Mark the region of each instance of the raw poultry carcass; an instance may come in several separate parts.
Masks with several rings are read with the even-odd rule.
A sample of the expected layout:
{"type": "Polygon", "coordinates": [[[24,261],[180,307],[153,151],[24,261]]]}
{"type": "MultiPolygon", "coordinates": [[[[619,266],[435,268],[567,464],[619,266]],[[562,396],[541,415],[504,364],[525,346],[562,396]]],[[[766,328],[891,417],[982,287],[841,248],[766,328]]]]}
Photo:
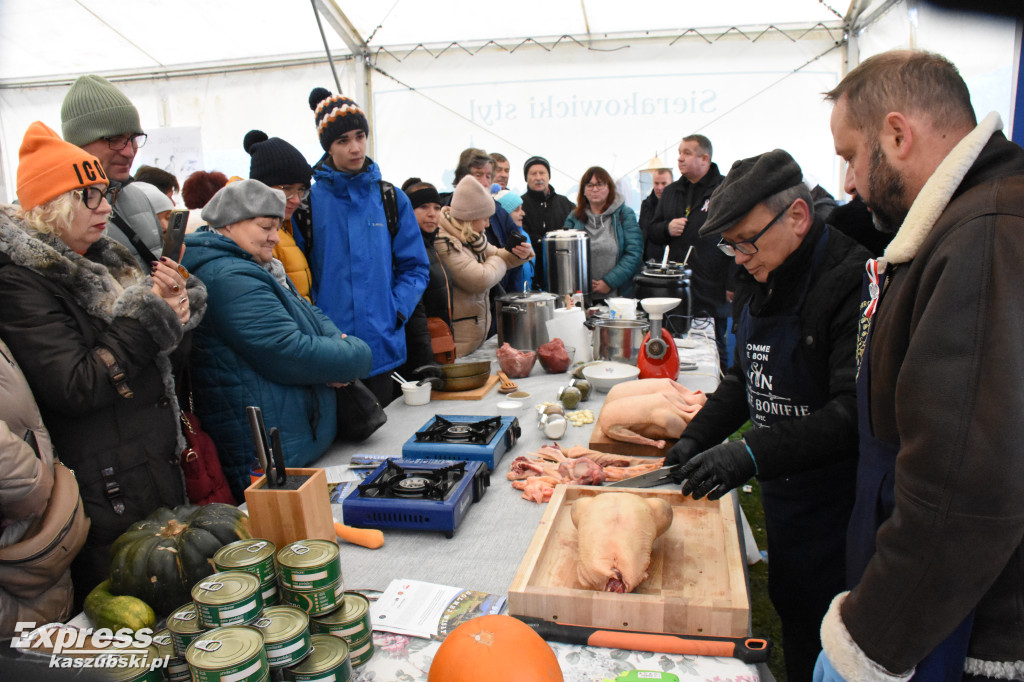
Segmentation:
{"type": "Polygon", "coordinates": [[[706,395],[701,392],[692,392],[670,379],[644,379],[620,383],[610,390],[597,420],[597,425],[605,435],[615,440],[652,446],[660,449],[665,447],[665,438],[678,439],[688,424],[706,401],[706,395]]]}
{"type": "Polygon", "coordinates": [[[565,461],[558,465],[558,472],[565,483],[583,485],[602,485],[606,479],[605,470],[598,464],[587,458],[581,458],[565,461]]]}
{"type": "Polygon", "coordinates": [[[673,511],[671,505],[663,498],[647,498],[631,493],[602,493],[595,496],[579,498],[573,503],[571,517],[578,530],[578,577],[581,584],[596,590],[625,593],[631,592],[647,578],[647,572],[655,539],[666,531],[672,523],[673,511]]]}

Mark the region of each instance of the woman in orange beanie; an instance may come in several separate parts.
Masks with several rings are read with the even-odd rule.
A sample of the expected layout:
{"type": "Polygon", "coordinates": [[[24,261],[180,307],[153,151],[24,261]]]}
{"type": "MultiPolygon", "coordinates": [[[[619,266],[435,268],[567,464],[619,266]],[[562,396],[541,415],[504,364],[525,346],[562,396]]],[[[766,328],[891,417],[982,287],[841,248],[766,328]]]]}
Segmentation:
{"type": "Polygon", "coordinates": [[[185,501],[177,456],[183,449],[170,359],[188,329],[197,324],[205,309],[206,291],[196,277],[184,279],[171,261],[154,263],[150,273],[140,271],[130,251],[102,234],[117,192],[108,192],[107,175],[97,158],[63,140],[41,122],[31,124],[21,145],[17,189],[20,206],[0,208],[0,300],[4,300],[4,314],[0,316],[0,334],[22,369],[37,400],[54,445],[66,465],[75,471],[91,526],[86,545],[71,568],[78,601],[109,572],[109,545],[131,524],[162,506],[172,507],[185,501]]]}

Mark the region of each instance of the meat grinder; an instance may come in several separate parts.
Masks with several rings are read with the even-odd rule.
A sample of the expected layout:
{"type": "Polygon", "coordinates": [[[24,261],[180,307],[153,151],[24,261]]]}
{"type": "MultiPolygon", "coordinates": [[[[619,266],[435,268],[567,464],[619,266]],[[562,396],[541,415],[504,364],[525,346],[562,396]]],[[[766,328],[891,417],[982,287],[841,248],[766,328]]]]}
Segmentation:
{"type": "Polygon", "coordinates": [[[674,380],[678,377],[680,366],[678,351],[673,337],[663,325],[663,315],[681,303],[681,298],[656,297],[641,299],[641,306],[649,315],[650,328],[642,343],[637,362],[640,378],[668,378],[674,380]]]}

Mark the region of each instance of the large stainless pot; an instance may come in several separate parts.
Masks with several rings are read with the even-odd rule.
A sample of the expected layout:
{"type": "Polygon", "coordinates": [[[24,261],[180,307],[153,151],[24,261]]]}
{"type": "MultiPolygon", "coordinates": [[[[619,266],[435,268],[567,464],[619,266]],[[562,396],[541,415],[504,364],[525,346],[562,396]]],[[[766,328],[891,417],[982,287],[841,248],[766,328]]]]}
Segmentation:
{"type": "Polygon", "coordinates": [[[584,230],[555,230],[544,235],[542,240],[543,262],[548,291],[561,295],[582,292],[588,302],[591,294],[591,283],[589,267],[590,255],[590,237],[584,230]]]}
{"type": "Polygon", "coordinates": [[[649,328],[648,322],[640,320],[634,320],[599,318],[588,320],[587,325],[592,327],[592,351],[594,360],[604,360],[617,361],[636,365],[644,337],[649,328]]]}
{"type": "Polygon", "coordinates": [[[690,329],[692,304],[691,299],[691,270],[682,264],[674,262],[660,263],[649,261],[634,279],[633,297],[638,299],[651,298],[681,298],[680,304],[665,314],[668,329],[674,336],[684,336],[690,329]]]}
{"type": "Polygon", "coordinates": [[[498,339],[499,346],[506,342],[518,350],[536,350],[541,345],[549,340],[546,322],[553,318],[557,298],[554,294],[543,292],[516,292],[497,297],[495,302],[498,339]]]}

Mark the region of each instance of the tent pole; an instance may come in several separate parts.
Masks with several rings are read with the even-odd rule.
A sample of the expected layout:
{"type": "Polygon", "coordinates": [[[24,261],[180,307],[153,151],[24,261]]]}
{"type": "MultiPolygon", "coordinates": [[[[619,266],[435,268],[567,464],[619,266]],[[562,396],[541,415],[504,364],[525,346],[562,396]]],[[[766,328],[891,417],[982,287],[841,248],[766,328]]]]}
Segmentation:
{"type": "Polygon", "coordinates": [[[319,13],[317,9],[315,0],[310,0],[324,47],[325,52],[331,69],[336,87],[336,91],[340,94],[342,90],[340,82],[323,28],[319,13]]]}

